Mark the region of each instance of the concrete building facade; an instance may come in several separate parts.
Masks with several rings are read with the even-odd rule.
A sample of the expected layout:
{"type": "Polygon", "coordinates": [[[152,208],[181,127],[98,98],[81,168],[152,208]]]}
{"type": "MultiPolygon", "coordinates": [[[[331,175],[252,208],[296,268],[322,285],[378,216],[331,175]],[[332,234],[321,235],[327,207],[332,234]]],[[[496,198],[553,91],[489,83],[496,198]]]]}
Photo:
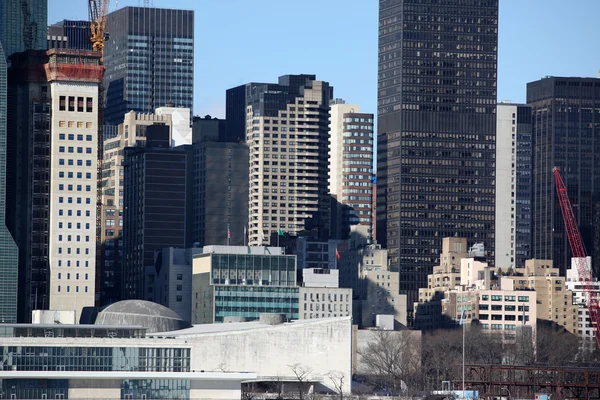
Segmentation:
{"type": "MultiPolygon", "coordinates": [[[[327,187],[328,168],[329,104],[333,91],[328,82],[318,81],[314,75],[287,75],[279,78],[279,85],[264,85],[250,98],[244,97],[244,109],[247,120],[246,129],[246,141],[249,147],[250,156],[249,175],[250,179],[249,208],[249,245],[274,245],[270,241],[271,233],[280,231],[293,234],[305,230],[316,230],[319,239],[329,239],[330,199],[327,187]],[[271,86],[277,86],[277,96],[267,90],[271,86]]],[[[229,90],[236,92],[241,91],[242,87],[229,90]]]]}
{"type": "MultiPolygon", "coordinates": [[[[578,335],[582,341],[583,345],[588,348],[595,349],[597,345],[595,339],[595,331],[590,318],[589,310],[587,306],[588,302],[587,297],[579,278],[579,274],[576,263],[576,259],[572,258],[571,268],[566,270],[566,280],[565,284],[567,289],[573,293],[573,304],[577,306],[577,325],[578,335]]],[[[600,282],[597,278],[593,278],[593,281],[589,283],[599,296],[600,294],[600,282]]],[[[587,267],[591,269],[592,263],[591,257],[586,258],[587,267]]]]}
{"type": "Polygon", "coordinates": [[[511,283],[504,280],[508,280],[512,281],[513,289],[532,290],[536,291],[537,307],[537,319],[544,320],[555,323],[575,335],[578,336],[578,329],[577,320],[578,308],[574,302],[574,293],[566,288],[566,278],[559,275],[559,269],[553,267],[552,260],[543,260],[531,259],[526,261],[525,268],[515,269],[515,275],[501,276],[501,287],[510,288],[511,283]]]}
{"type": "Polygon", "coordinates": [[[192,297],[192,261],[194,254],[202,254],[202,249],[198,248],[178,249],[178,248],[170,247],[155,251],[155,260],[153,266],[147,266],[145,276],[146,300],[160,304],[174,311],[185,320],[190,322],[192,297]]]}
{"type": "Polygon", "coordinates": [[[346,316],[352,316],[353,307],[352,302],[352,289],[348,288],[339,288],[339,271],[330,269],[312,268],[302,270],[302,285],[299,290],[299,319],[309,319],[326,318],[346,316]]]}
{"type": "Polygon", "coordinates": [[[155,113],[158,116],[162,116],[171,115],[171,138],[173,147],[189,144],[192,144],[192,120],[191,116],[192,110],[188,108],[163,106],[156,108],[155,113]]]}
{"type": "Polygon", "coordinates": [[[373,114],[360,113],[360,105],[345,104],[343,100],[338,99],[331,101],[329,117],[330,124],[329,155],[330,159],[329,186],[330,193],[335,196],[338,203],[338,223],[336,227],[332,227],[334,238],[347,239],[353,232],[366,239],[372,239],[373,212],[372,208],[373,198],[372,186],[374,145],[373,144],[373,114]]]}
{"type": "Polygon", "coordinates": [[[496,174],[496,205],[495,266],[503,268],[519,268],[524,266],[525,260],[531,259],[532,215],[532,182],[533,168],[531,110],[531,106],[501,102],[497,107],[496,174]]]}

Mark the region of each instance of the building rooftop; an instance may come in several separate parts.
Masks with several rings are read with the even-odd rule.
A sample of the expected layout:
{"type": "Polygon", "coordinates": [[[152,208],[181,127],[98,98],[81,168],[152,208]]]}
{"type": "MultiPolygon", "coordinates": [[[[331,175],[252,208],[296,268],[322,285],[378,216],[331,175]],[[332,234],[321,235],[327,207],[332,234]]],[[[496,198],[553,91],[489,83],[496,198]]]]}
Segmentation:
{"type": "Polygon", "coordinates": [[[166,307],[156,303],[142,300],[128,300],[115,303],[109,306],[99,313],[96,321],[96,325],[138,325],[148,329],[149,332],[178,330],[179,329],[184,329],[190,326],[187,322],[180,317],[176,312],[166,307]]]}
{"type": "Polygon", "coordinates": [[[149,334],[148,337],[173,337],[190,336],[206,334],[222,333],[260,329],[276,329],[282,327],[300,326],[322,324],[327,324],[335,321],[348,320],[352,317],[339,317],[337,318],[327,318],[308,320],[299,320],[287,323],[272,325],[265,324],[258,321],[242,322],[226,323],[206,324],[196,325],[189,328],[176,331],[155,333],[149,334]]]}

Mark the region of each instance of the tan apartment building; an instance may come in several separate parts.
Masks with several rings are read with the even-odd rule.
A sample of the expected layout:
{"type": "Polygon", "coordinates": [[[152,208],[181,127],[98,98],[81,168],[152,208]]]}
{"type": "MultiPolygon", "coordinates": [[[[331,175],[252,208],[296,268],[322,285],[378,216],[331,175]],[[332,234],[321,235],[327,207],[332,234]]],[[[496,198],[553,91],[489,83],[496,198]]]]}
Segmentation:
{"type": "Polygon", "coordinates": [[[249,245],[270,245],[271,235],[280,232],[293,233],[309,229],[315,231],[320,238],[329,237],[330,199],[327,185],[328,167],[329,103],[332,93],[329,83],[316,80],[315,75],[288,75],[280,77],[277,87],[277,97],[273,93],[274,88],[256,95],[262,100],[246,105],[246,141],[249,147],[250,158],[249,175],[250,184],[249,205],[249,245]]]}
{"type": "Polygon", "coordinates": [[[338,206],[331,210],[336,213],[335,217],[336,224],[332,228],[334,237],[345,239],[355,234],[360,238],[369,239],[373,238],[373,185],[372,181],[373,173],[373,114],[361,113],[359,105],[347,104],[341,99],[331,101],[330,111],[329,164],[330,168],[329,179],[329,192],[337,198],[338,206]],[[350,166],[354,168],[353,172],[343,171],[350,166]]]}
{"type": "Polygon", "coordinates": [[[387,267],[366,266],[362,272],[361,276],[366,292],[366,296],[361,302],[361,311],[362,327],[372,327],[376,326],[376,315],[394,315],[394,321],[395,329],[401,328],[407,326],[407,296],[404,294],[399,294],[400,281],[399,272],[391,272],[387,267]]]}
{"type": "Polygon", "coordinates": [[[443,299],[445,293],[456,288],[461,282],[461,275],[460,271],[461,259],[470,257],[469,256],[466,238],[444,238],[442,241],[442,252],[440,255],[440,265],[433,267],[433,273],[428,275],[428,284],[427,288],[420,288],[418,302],[414,304],[414,316],[413,325],[415,329],[424,330],[431,330],[441,328],[443,324],[441,306],[441,299],[443,299]]]}
{"type": "Polygon", "coordinates": [[[573,303],[573,292],[566,287],[566,278],[559,275],[559,268],[554,268],[552,260],[529,259],[531,260],[526,260],[524,268],[518,268],[514,269],[513,275],[504,275],[500,277],[502,287],[508,287],[511,283],[515,289],[527,289],[536,291],[537,301],[537,318],[556,323],[575,335],[579,334],[577,325],[578,311],[578,306],[573,303]]]}

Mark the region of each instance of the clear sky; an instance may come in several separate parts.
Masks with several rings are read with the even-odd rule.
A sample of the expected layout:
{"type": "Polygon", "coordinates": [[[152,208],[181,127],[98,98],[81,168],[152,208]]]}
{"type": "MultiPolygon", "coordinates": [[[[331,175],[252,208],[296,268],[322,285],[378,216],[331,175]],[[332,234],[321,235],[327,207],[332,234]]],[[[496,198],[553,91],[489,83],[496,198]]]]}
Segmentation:
{"type": "MultiPolygon", "coordinates": [[[[334,85],[335,96],[360,105],[363,112],[376,112],[377,92],[377,46],[378,0],[151,0],[155,7],[195,9],[195,83],[194,114],[224,117],[226,89],[252,81],[276,82],[278,76],[286,74],[313,73],[334,85]]],[[[597,76],[600,66],[600,0],[500,0],[498,84],[498,99],[524,103],[526,94],[526,83],[548,75],[561,76],[597,76]]],[[[87,0],[49,0],[49,24],[64,19],[87,19],[87,0]]],[[[118,0],[118,7],[144,5],[141,0],[118,0]]],[[[111,10],[115,10],[116,0],[111,0],[111,10]]]]}

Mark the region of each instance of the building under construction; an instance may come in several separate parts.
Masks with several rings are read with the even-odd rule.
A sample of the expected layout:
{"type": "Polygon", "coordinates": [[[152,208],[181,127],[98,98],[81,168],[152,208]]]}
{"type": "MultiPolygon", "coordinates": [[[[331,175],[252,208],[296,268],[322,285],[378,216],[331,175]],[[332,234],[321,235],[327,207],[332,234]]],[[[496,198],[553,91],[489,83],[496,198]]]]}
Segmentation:
{"type": "Polygon", "coordinates": [[[33,309],[75,310],[78,317],[83,306],[94,306],[96,235],[96,200],[99,92],[104,70],[100,63],[100,54],[92,51],[54,49],[46,51],[28,51],[11,55],[8,77],[7,200],[7,224],[19,248],[19,321],[27,322],[33,309]]]}

